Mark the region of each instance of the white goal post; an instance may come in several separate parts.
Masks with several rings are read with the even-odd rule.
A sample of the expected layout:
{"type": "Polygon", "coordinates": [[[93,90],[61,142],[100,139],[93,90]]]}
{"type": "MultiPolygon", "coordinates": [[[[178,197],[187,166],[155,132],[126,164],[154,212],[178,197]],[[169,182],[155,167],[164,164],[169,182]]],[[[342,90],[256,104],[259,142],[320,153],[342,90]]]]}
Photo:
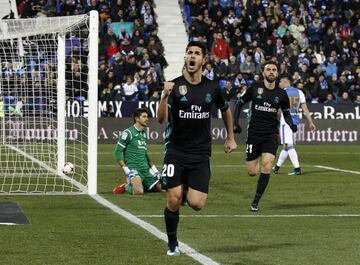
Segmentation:
{"type": "Polygon", "coordinates": [[[97,157],[98,81],[98,11],[92,11],[88,14],[75,16],[23,19],[0,20],[0,194],[97,194],[97,157]],[[62,169],[67,161],[74,165],[74,172],[64,174],[62,169]],[[81,111],[80,115],[72,116],[71,107],[77,105],[81,111]]]}

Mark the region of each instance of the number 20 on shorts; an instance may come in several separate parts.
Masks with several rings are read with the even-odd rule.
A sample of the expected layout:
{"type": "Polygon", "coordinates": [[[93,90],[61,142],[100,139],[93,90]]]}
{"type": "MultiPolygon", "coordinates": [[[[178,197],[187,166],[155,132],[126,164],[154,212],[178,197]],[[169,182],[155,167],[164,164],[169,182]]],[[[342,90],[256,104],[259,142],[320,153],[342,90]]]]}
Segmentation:
{"type": "Polygon", "coordinates": [[[172,164],[164,164],[163,167],[162,176],[173,177],[174,175],[174,165],[172,164]]]}

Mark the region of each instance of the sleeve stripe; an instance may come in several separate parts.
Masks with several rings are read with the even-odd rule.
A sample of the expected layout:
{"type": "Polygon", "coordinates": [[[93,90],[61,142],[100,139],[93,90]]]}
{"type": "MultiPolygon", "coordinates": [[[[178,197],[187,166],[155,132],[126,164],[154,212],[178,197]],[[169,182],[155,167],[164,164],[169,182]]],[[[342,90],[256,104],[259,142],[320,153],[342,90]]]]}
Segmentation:
{"type": "Polygon", "coordinates": [[[127,130],[130,136],[130,140],[132,140],[133,136],[130,130],[127,130]]]}
{"type": "Polygon", "coordinates": [[[125,146],[119,142],[117,144],[123,147],[124,148],[126,148],[126,146],[125,146]]]}

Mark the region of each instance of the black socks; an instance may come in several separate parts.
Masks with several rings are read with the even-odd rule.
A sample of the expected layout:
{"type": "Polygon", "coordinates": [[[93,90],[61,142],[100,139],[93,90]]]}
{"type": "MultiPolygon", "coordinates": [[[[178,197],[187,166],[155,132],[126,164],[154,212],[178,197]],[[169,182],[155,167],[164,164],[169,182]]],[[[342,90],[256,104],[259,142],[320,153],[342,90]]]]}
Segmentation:
{"type": "Polygon", "coordinates": [[[261,173],[259,178],[258,181],[255,196],[253,202],[253,204],[258,204],[258,203],[264,192],[268,184],[270,176],[270,174],[261,173]]]}
{"type": "Polygon", "coordinates": [[[174,247],[178,244],[177,239],[177,228],[179,220],[179,210],[178,210],[175,212],[170,211],[167,207],[166,207],[164,211],[164,218],[165,220],[166,230],[168,238],[168,244],[170,248],[174,247]]]}

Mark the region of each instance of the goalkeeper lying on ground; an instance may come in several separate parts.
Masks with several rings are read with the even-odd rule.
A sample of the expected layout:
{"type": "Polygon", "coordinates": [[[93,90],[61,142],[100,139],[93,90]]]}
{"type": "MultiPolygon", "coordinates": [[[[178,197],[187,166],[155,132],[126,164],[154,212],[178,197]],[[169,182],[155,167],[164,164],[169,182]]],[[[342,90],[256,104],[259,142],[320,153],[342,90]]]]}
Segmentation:
{"type": "Polygon", "coordinates": [[[147,108],[138,108],[133,112],[134,125],[124,130],[121,134],[114,151],[114,158],[121,167],[127,178],[127,182],[116,187],[113,191],[114,194],[124,193],[126,191],[133,195],[142,194],[146,191],[161,191],[161,186],[160,182],[161,174],[150,160],[150,159],[147,153],[147,141],[145,129],[147,127],[149,118],[148,119],[149,114],[147,108]]]}

